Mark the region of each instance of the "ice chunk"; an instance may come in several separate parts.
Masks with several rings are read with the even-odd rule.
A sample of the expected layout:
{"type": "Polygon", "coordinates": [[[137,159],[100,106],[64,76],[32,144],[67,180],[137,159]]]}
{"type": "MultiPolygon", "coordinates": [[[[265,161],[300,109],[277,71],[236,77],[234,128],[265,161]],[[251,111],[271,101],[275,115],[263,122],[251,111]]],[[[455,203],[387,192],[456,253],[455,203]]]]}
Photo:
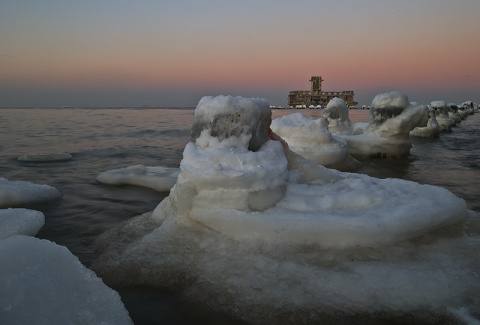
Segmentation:
{"type": "Polygon", "coordinates": [[[168,192],[175,184],[178,176],[180,172],[180,168],[172,168],[157,166],[150,167],[141,165],[136,165],[119,169],[111,170],[101,173],[97,177],[98,181],[105,184],[116,185],[134,185],[147,187],[160,192],[168,192]]]}
{"type": "Polygon", "coordinates": [[[441,127],[437,121],[436,117],[436,113],[434,109],[430,108],[430,109],[426,106],[424,106],[427,111],[428,109],[429,117],[426,127],[416,127],[409,133],[411,136],[427,138],[434,138],[438,137],[443,128],[441,127]]]}
{"type": "Polygon", "coordinates": [[[209,135],[216,138],[224,143],[228,143],[230,138],[233,138],[232,145],[243,145],[243,141],[247,141],[249,150],[255,151],[264,143],[268,140],[268,131],[271,120],[271,111],[267,101],[264,99],[246,99],[242,97],[222,96],[213,97],[207,96],[201,99],[195,111],[195,115],[191,133],[192,140],[196,140],[201,135],[203,131],[207,130],[209,135]],[[243,139],[239,143],[236,139],[243,139]]]}
{"type": "Polygon", "coordinates": [[[108,287],[90,270],[83,266],[77,258],[71,254],[67,248],[55,244],[49,241],[26,236],[14,236],[0,241],[0,324],[97,324],[133,324],[117,292],[108,287]]]}
{"type": "MultiPolygon", "coordinates": [[[[327,127],[327,121],[323,118],[311,119],[300,113],[293,113],[273,120],[271,126],[272,130],[286,141],[291,150],[326,167],[341,169],[354,165],[353,159],[348,155],[348,143],[343,139],[332,135],[327,127]]],[[[347,168],[349,170],[355,167],[347,168]]]]}
{"type": "Polygon", "coordinates": [[[41,185],[23,181],[11,181],[4,178],[0,178],[0,208],[15,207],[22,207],[53,201],[59,199],[63,195],[55,188],[48,185],[41,185]]]}
{"type": "Polygon", "coordinates": [[[442,127],[444,131],[451,131],[452,126],[454,125],[454,121],[450,118],[448,108],[445,101],[431,101],[430,106],[434,109],[435,109],[437,116],[436,118],[438,122],[442,127]]]}
{"type": "Polygon", "coordinates": [[[349,109],[344,100],[336,97],[329,101],[329,102],[324,110],[323,109],[322,115],[326,120],[328,124],[328,130],[333,134],[353,134],[353,126],[350,120],[348,115],[349,109]]]}
{"type": "Polygon", "coordinates": [[[19,208],[11,209],[0,209],[0,239],[8,238],[14,235],[27,235],[32,236],[36,235],[41,228],[44,224],[45,218],[42,212],[27,209],[19,208]]]}
{"type": "Polygon", "coordinates": [[[423,127],[427,125],[428,119],[428,113],[424,106],[420,105],[412,106],[406,95],[397,91],[377,95],[372,102],[371,108],[369,112],[369,122],[365,129],[361,132],[356,131],[353,135],[339,135],[349,143],[350,153],[354,158],[360,159],[377,158],[400,158],[408,155],[411,147],[411,142],[409,139],[409,132],[418,126],[423,127]]]}

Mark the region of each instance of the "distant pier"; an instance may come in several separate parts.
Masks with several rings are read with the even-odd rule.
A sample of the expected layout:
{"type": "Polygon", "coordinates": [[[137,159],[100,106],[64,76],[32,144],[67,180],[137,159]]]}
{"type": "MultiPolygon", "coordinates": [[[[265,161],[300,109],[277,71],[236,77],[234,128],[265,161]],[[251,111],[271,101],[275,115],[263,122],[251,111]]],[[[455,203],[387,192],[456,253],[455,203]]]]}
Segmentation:
{"type": "Polygon", "coordinates": [[[354,100],[354,91],[349,90],[345,91],[322,91],[322,81],[324,81],[321,76],[312,76],[310,80],[311,86],[311,90],[290,91],[288,98],[288,106],[295,108],[312,107],[325,107],[331,99],[335,98],[335,97],[343,99],[349,107],[355,107],[359,103],[354,100]]]}

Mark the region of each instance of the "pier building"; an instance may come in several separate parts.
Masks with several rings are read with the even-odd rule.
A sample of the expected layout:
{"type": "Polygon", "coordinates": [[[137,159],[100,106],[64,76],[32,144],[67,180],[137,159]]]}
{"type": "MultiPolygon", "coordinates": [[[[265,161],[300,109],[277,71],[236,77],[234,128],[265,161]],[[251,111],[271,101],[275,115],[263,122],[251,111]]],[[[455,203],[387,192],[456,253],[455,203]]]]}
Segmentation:
{"type": "Polygon", "coordinates": [[[291,107],[301,107],[320,106],[325,107],[331,99],[335,97],[343,99],[349,107],[356,106],[358,103],[354,101],[354,91],[349,90],[345,91],[322,91],[322,82],[324,81],[321,76],[312,76],[310,80],[311,86],[311,90],[290,91],[288,98],[288,105],[291,107]]]}

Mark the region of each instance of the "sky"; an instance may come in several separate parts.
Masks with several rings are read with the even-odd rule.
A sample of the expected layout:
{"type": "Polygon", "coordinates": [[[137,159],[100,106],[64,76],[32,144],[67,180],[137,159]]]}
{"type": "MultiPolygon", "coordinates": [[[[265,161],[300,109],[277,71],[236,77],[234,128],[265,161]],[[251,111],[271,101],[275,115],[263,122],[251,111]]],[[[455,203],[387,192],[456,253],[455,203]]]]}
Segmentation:
{"type": "Polygon", "coordinates": [[[282,0],[140,0],[136,1],[116,0],[63,1],[59,0],[20,0],[0,3],[0,107],[45,106],[108,107],[144,106],[159,107],[195,107],[202,96],[227,95],[266,98],[271,105],[286,106],[289,90],[310,90],[310,76],[322,76],[324,91],[353,90],[359,105],[369,105],[377,94],[393,91],[402,91],[413,101],[424,104],[434,100],[444,100],[448,103],[461,103],[467,100],[480,101],[480,0],[474,0],[300,0],[296,1],[282,0]]]}

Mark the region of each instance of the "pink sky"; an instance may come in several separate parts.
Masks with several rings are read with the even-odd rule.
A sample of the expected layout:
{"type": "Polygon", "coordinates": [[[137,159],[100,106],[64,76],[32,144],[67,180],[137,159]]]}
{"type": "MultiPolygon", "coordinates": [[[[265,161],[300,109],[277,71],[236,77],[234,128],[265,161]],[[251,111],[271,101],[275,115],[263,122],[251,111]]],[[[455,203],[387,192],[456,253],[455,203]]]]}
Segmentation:
{"type": "Polygon", "coordinates": [[[267,98],[272,105],[285,105],[289,91],[308,89],[311,75],[323,75],[325,91],[354,90],[360,104],[370,104],[375,94],[393,90],[403,91],[410,99],[423,103],[436,100],[458,103],[467,100],[480,101],[480,44],[477,40],[480,29],[480,0],[462,1],[423,0],[418,4],[403,4],[397,1],[339,1],[335,6],[325,1],[245,1],[232,4],[212,0],[203,2],[181,1],[169,4],[154,4],[147,2],[100,1],[94,4],[61,4],[48,0],[41,3],[34,1],[13,2],[4,6],[0,15],[0,106],[51,106],[68,104],[74,106],[195,106],[201,96],[225,94],[267,98]]]}

